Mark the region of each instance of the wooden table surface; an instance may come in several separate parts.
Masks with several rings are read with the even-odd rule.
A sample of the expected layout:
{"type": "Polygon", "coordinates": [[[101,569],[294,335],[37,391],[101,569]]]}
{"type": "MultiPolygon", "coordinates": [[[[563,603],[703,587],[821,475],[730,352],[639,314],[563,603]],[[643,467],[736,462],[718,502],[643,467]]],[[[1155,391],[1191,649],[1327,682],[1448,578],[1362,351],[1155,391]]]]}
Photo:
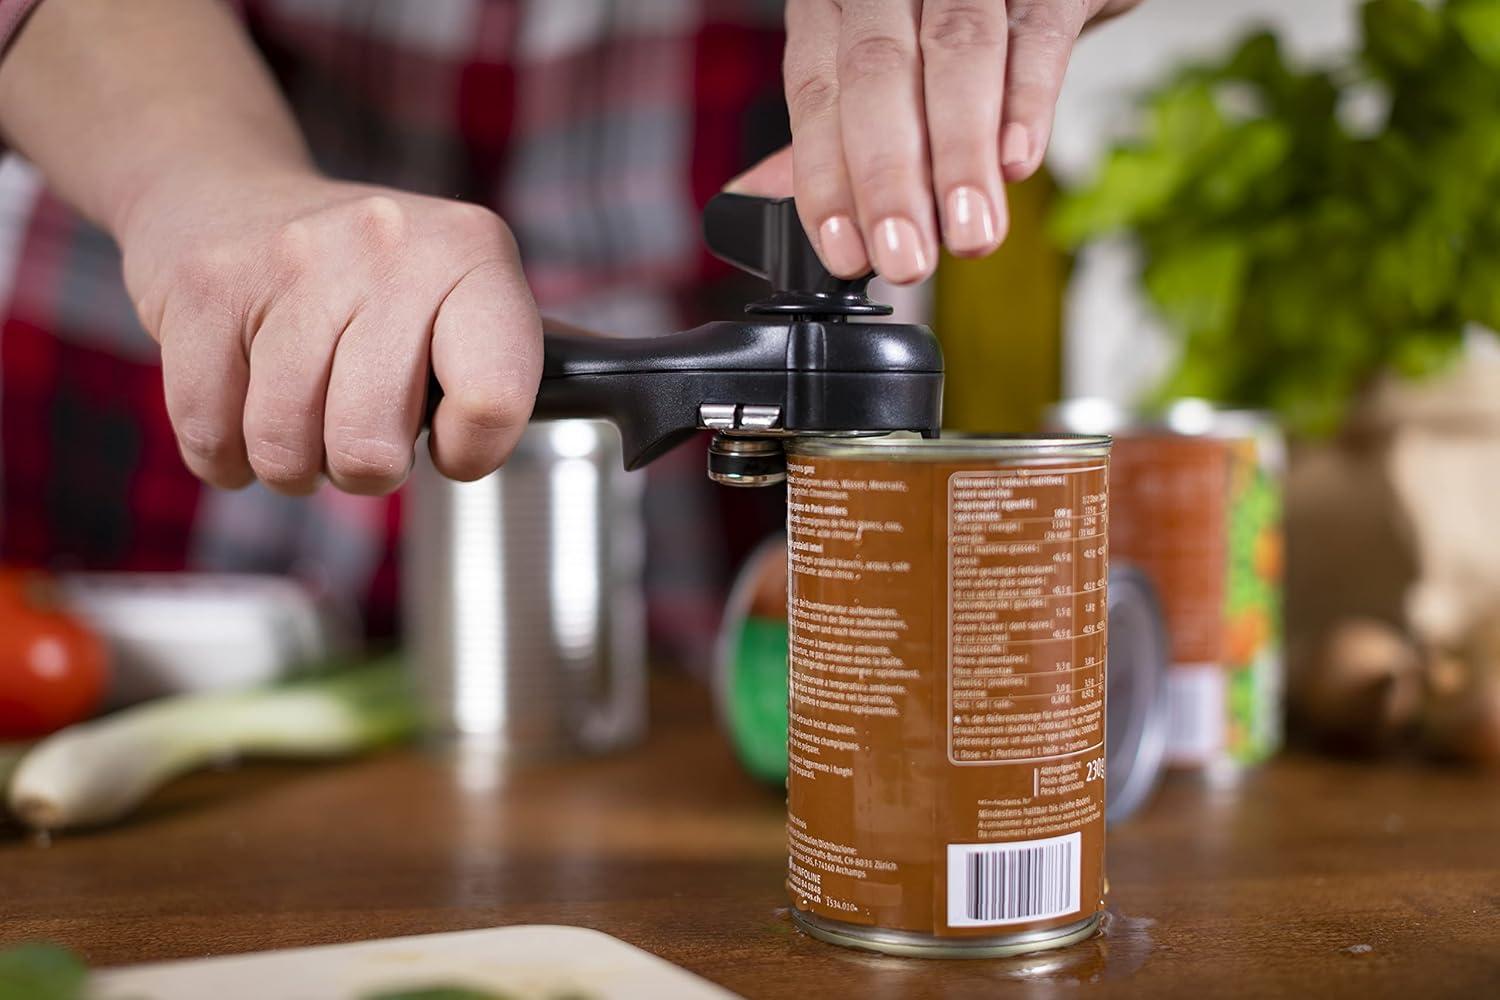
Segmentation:
{"type": "Polygon", "coordinates": [[[783,902],[783,797],[745,778],[712,728],[707,695],[679,681],[658,686],[652,736],[643,748],[606,760],[502,771],[488,758],[400,752],[340,765],[259,765],[180,781],[128,826],[38,844],[11,834],[0,842],[0,939],[52,939],[103,965],[528,922],[579,924],[602,929],[749,997],[1081,996],[1204,996],[1500,996],[1500,779],[1417,767],[1287,758],[1226,788],[1187,778],[1169,781],[1146,811],[1110,834],[1111,923],[1103,936],[1072,949],[1012,960],[925,961],[861,954],[820,943],[793,930],[783,902]]]}

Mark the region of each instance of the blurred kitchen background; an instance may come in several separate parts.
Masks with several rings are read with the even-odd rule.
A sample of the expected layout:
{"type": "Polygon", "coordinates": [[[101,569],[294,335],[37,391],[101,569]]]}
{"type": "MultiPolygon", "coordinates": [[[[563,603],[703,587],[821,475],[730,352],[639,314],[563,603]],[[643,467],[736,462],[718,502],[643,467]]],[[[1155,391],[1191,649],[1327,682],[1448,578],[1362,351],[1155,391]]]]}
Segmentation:
{"type": "MultiPolygon", "coordinates": [[[[1500,543],[1491,518],[1500,459],[1500,367],[1489,330],[1500,322],[1500,3],[1489,0],[1148,0],[1139,10],[1088,33],[1074,54],[1044,174],[1012,190],[1013,236],[993,259],[943,262],[935,280],[916,290],[877,288],[903,318],[930,321],[948,353],[948,425],[983,432],[1098,426],[1157,442],[1182,437],[1241,442],[1215,452],[1224,493],[1201,541],[1216,561],[1218,672],[1248,676],[1211,687],[1215,753],[1248,767],[1290,742],[1333,752],[1417,754],[1470,763],[1500,763],[1500,543]],[[1246,534],[1246,596],[1236,596],[1236,530],[1246,534]],[[1230,651],[1241,625],[1251,633],[1241,668],[1230,651]]],[[[403,633],[427,696],[428,721],[542,750],[572,741],[596,750],[624,744],[643,730],[646,668],[687,672],[717,686],[728,733],[752,770],[775,783],[784,713],[784,596],[763,570],[784,513],[779,490],[725,490],[704,480],[701,440],[639,473],[623,474],[608,429],[584,423],[537,428],[510,469],[472,488],[440,484],[422,464],[399,501],[194,493],[206,519],[237,530],[189,536],[148,556],[134,542],[156,496],[181,497],[183,475],[159,449],[162,432],[101,416],[97,404],[6,398],[2,446],[21,450],[41,426],[69,452],[126,455],[114,480],[52,468],[4,484],[0,552],[8,563],[63,573],[61,604],[111,643],[109,703],[279,677],[296,662],[387,645],[403,633]],[[212,575],[185,604],[191,578],[97,576],[98,570],[290,574],[298,588],[212,575]],[[74,494],[131,496],[132,526],[118,527],[74,494]],[[41,516],[58,504],[77,506],[76,517],[41,516]]],[[[577,278],[599,228],[576,218],[564,241],[533,202],[510,213],[546,310],[616,335],[645,336],[736,312],[757,290],[700,253],[679,267],[700,204],[729,177],[784,141],[774,2],[745,35],[728,22],[701,38],[693,62],[629,66],[679,83],[713,77],[734,96],[717,115],[655,122],[651,140],[702,145],[669,195],[649,160],[631,161],[604,195],[647,257],[609,259],[603,283],[577,278]]],[[[118,289],[103,278],[68,289],[79,312],[65,329],[37,330],[24,266],[13,288],[0,366],[76,366],[75,397],[99,380],[98,337],[124,343],[133,391],[149,392],[154,346],[139,341],[118,289]]],[[[19,206],[0,229],[0,252],[65,224],[28,167],[10,158],[0,170],[0,203],[19,206]]],[[[426,155],[355,116],[380,178],[398,182],[426,155]]],[[[1111,674],[1143,670],[1155,726],[1182,731],[1156,666],[1111,662],[1111,674]]],[[[70,232],[68,245],[100,276],[119,264],[106,240],[70,232]]],[[[308,121],[316,145],[350,119],[308,121]]],[[[318,5],[285,0],[272,13],[315,17],[318,5]]],[[[547,173],[546,157],[512,166],[511,178],[547,173]]],[[[1174,584],[1155,580],[1172,631],[1174,584]]],[[[276,58],[277,19],[254,25],[276,58]]],[[[1142,549],[1121,563],[1167,558],[1142,549]]],[[[640,152],[618,129],[604,138],[640,152]]]]}

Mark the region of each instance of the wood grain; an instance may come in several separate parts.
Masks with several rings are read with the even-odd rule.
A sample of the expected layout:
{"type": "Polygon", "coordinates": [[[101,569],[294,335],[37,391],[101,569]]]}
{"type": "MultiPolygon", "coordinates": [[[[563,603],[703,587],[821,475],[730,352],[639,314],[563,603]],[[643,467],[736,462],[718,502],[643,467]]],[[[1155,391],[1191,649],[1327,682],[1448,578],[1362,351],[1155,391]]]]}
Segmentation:
{"type": "Polygon", "coordinates": [[[498,769],[490,758],[413,751],[336,766],[257,766],[197,776],[173,786],[127,827],[58,839],[47,847],[13,835],[0,841],[0,936],[8,941],[43,938],[74,947],[99,966],[524,922],[581,924],[605,930],[752,998],[860,997],[1076,996],[1082,982],[1093,996],[1490,996],[1500,983],[1500,778],[1456,772],[1289,757],[1228,786],[1181,778],[1168,783],[1146,813],[1110,834],[1111,916],[1106,935],[1067,951],[1011,960],[938,962],[865,955],[818,943],[793,930],[784,911],[782,797],[744,777],[714,730],[707,695],[681,681],[658,687],[653,737],[643,748],[610,760],[498,769]]]}

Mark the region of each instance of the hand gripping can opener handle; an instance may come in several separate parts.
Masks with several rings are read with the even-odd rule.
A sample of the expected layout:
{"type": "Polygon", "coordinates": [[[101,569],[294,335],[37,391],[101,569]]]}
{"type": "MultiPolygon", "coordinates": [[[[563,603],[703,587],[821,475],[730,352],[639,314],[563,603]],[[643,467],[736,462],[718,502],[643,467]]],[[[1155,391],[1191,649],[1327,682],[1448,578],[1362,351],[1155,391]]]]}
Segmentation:
{"type": "MultiPolygon", "coordinates": [[[[709,478],[728,485],[759,486],[783,482],[787,470],[782,441],[791,436],[847,436],[909,431],[936,438],[941,422],[943,362],[937,339],[926,326],[868,321],[892,311],[865,295],[870,275],[851,280],[836,279],[824,269],[801,226],[792,199],[769,199],[726,193],[711,198],[704,212],[704,238],[714,255],[771,283],[771,296],[748,304],[743,318],[711,322],[683,332],[636,340],[601,337],[544,320],[544,364],[533,418],[607,418],[620,429],[626,469],[642,467],[702,429],[714,432],[707,461],[709,478]]],[[[434,381],[429,387],[428,407],[434,407],[441,391],[434,381]]]]}

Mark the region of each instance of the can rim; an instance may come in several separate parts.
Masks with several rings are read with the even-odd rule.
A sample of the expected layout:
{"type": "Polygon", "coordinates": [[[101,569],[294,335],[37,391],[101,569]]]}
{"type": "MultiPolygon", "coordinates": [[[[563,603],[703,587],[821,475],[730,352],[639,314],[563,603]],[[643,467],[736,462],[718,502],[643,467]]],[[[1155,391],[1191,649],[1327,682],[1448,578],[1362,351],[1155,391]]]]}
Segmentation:
{"type": "Polygon", "coordinates": [[[789,909],[793,922],[812,937],[840,946],[902,957],[937,959],[973,959],[1009,957],[1065,947],[1088,939],[1099,933],[1103,919],[1102,909],[1078,921],[1062,926],[1007,933],[997,928],[995,936],[946,938],[918,932],[896,930],[867,925],[855,925],[820,916],[798,908],[795,904],[789,909]]]}
{"type": "Polygon", "coordinates": [[[1027,434],[977,434],[955,433],[938,438],[924,438],[903,433],[871,437],[799,437],[789,439],[786,446],[788,454],[796,456],[870,457],[929,460],[948,456],[970,458],[1018,458],[1043,456],[1090,457],[1107,455],[1113,441],[1108,435],[1061,433],[1027,434]]]}

